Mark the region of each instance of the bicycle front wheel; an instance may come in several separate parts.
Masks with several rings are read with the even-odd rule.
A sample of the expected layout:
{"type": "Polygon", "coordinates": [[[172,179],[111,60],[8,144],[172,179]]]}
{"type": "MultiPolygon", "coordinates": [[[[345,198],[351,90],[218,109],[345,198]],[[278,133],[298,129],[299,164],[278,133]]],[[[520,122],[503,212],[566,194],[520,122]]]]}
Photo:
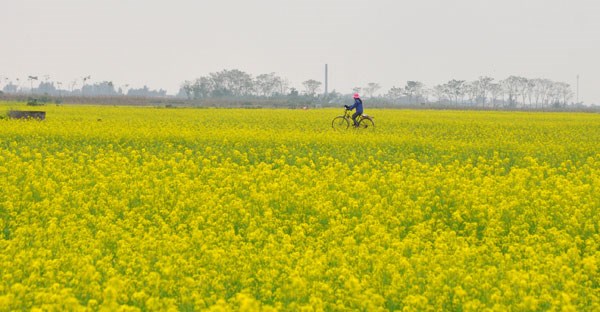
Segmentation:
{"type": "Polygon", "coordinates": [[[373,120],[369,118],[364,118],[359,122],[358,127],[358,128],[363,129],[369,129],[374,130],[375,128],[375,126],[373,120]]]}
{"type": "Polygon", "coordinates": [[[345,130],[349,127],[349,123],[348,119],[347,119],[342,116],[336,116],[332,121],[332,128],[335,130],[345,130]]]}

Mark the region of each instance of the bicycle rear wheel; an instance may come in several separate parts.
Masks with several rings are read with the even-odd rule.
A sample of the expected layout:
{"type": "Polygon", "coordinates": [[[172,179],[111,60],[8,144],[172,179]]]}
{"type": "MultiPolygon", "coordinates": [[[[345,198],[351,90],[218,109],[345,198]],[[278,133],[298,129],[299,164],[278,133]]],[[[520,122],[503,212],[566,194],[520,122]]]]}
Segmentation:
{"type": "Polygon", "coordinates": [[[345,130],[349,127],[349,123],[348,119],[347,119],[342,116],[336,116],[332,121],[332,128],[335,130],[345,130]]]}
{"type": "Polygon", "coordinates": [[[363,129],[367,129],[374,130],[375,128],[375,126],[373,120],[369,118],[363,118],[363,119],[359,121],[358,128],[363,129]]]}

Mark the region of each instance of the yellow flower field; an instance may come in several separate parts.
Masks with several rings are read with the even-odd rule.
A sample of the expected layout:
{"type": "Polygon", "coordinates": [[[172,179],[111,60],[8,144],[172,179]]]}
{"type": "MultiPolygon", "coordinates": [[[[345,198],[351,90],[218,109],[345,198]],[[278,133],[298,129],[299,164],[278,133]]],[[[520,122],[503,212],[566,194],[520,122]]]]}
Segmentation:
{"type": "MultiPolygon", "coordinates": [[[[536,311],[541,310],[600,311],[600,118],[599,114],[384,110],[366,109],[376,119],[376,132],[331,130],[331,119],[342,110],[267,110],[75,106],[44,106],[47,116],[45,122],[0,119],[0,311],[21,310],[149,311],[172,310],[314,311],[387,310],[418,311],[536,311]]],[[[11,108],[28,109],[16,103],[0,103],[0,114],[11,108]]]]}

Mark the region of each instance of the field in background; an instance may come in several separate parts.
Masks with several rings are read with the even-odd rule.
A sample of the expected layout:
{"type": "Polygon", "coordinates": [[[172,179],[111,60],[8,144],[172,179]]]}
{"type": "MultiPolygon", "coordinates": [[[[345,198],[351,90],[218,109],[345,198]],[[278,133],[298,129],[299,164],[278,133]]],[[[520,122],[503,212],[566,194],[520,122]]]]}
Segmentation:
{"type": "MultiPolygon", "coordinates": [[[[384,110],[366,110],[376,121],[376,132],[333,132],[330,121],[340,110],[181,109],[47,105],[45,122],[0,119],[0,310],[64,309],[187,310],[301,310],[470,310],[599,310],[600,220],[600,114],[384,110]]],[[[12,103],[0,103],[0,111],[29,108],[12,103]]]]}

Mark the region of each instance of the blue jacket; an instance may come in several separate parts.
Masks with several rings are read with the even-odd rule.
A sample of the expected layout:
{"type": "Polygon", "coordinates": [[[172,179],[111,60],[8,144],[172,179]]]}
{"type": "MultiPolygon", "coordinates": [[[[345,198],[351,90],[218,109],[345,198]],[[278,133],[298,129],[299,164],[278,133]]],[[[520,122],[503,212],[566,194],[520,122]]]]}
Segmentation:
{"type": "Polygon", "coordinates": [[[356,112],[360,114],[364,113],[363,112],[363,104],[361,99],[360,98],[356,98],[354,103],[352,106],[348,107],[349,110],[356,109],[356,112]]]}

